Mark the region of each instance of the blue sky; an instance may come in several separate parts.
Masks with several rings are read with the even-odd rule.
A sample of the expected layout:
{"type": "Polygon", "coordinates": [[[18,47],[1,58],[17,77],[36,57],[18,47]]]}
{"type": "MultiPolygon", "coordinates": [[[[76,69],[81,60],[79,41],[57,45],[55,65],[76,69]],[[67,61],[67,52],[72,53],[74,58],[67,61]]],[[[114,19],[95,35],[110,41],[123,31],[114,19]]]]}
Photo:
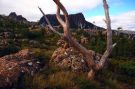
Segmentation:
{"type": "MultiPolygon", "coordinates": [[[[135,0],[108,0],[110,15],[112,19],[112,27],[113,29],[117,29],[117,27],[123,27],[124,30],[135,30],[135,0]]],[[[97,25],[105,27],[105,25],[103,21],[104,17],[104,10],[102,4],[99,5],[95,8],[90,10],[85,13],[85,17],[89,20],[87,21],[92,21],[92,20],[98,23],[94,23],[97,24],[97,25]]]]}
{"type": "MultiPolygon", "coordinates": [[[[54,0],[0,0],[0,14],[4,14],[7,15],[11,12],[15,12],[18,14],[22,15],[26,18],[31,21],[35,21],[39,20],[42,15],[38,9],[37,7],[39,6],[44,10],[46,14],[55,14],[56,10],[56,6],[53,1],[54,0]]],[[[119,27],[123,27],[124,30],[135,30],[135,0],[107,0],[110,8],[110,14],[112,22],[112,27],[113,29],[117,29],[119,27]]],[[[61,1],[66,8],[67,10],[70,14],[82,12],[84,15],[86,19],[86,20],[91,22],[95,21],[95,24],[102,27],[106,27],[104,21],[103,22],[104,16],[104,12],[102,2],[102,0],[61,0],[61,1]]]]}
{"type": "MultiPolygon", "coordinates": [[[[109,0],[108,2],[110,9],[109,7],[110,11],[110,15],[117,15],[130,11],[135,10],[135,0],[109,0]]],[[[85,15],[87,17],[98,15],[104,15],[103,5],[101,4],[97,6],[97,7],[86,12],[85,15]]]]}

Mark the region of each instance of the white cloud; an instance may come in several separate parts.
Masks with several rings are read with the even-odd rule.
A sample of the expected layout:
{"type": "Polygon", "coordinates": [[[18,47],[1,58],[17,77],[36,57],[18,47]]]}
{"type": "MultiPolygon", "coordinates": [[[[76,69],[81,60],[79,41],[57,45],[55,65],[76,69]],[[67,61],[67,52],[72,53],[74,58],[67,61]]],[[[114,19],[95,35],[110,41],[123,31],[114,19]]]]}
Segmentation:
{"type": "MultiPolygon", "coordinates": [[[[129,11],[131,12],[127,12],[116,16],[111,16],[112,26],[113,29],[118,29],[116,28],[121,27],[125,30],[134,30],[135,32],[135,11],[129,11]]],[[[89,20],[87,21],[92,21],[90,22],[95,21],[95,24],[102,27],[106,27],[104,21],[103,20],[105,19],[104,16],[95,16],[87,19],[89,20]]]]}
{"type": "MultiPolygon", "coordinates": [[[[0,14],[6,14],[6,15],[10,13],[11,12],[17,12],[15,13],[20,14],[27,18],[29,20],[37,20],[42,16],[37,7],[40,6],[45,12],[45,13],[49,14],[47,13],[55,13],[56,9],[56,7],[53,1],[54,0],[0,0],[0,14]]],[[[89,9],[90,9],[94,8],[102,3],[102,0],[61,0],[61,1],[70,13],[84,12],[85,11],[89,9]]]]}

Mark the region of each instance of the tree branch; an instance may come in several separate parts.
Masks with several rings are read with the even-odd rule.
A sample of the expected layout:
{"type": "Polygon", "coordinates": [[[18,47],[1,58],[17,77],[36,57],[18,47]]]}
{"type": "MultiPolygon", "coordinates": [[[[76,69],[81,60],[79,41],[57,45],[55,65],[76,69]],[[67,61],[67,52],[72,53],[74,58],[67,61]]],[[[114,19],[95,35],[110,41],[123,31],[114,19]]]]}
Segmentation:
{"type": "Polygon", "coordinates": [[[105,21],[105,22],[107,26],[107,50],[106,50],[101,58],[100,62],[96,65],[96,69],[98,70],[102,68],[107,60],[112,51],[113,47],[117,44],[112,45],[112,33],[111,26],[111,22],[109,14],[109,8],[106,0],[103,0],[103,5],[105,13],[106,20],[105,21]]]}
{"type": "Polygon", "coordinates": [[[60,9],[57,5],[57,11],[56,15],[57,19],[62,26],[64,26],[65,23],[62,19],[60,15],[60,9]]]}
{"type": "Polygon", "coordinates": [[[61,25],[62,25],[64,32],[64,36],[71,36],[70,30],[69,29],[70,25],[69,27],[68,13],[65,8],[60,1],[61,0],[52,0],[56,3],[57,7],[57,12],[56,16],[58,20],[58,22],[59,20],[61,25]],[[65,20],[65,21],[64,23],[60,16],[60,10],[63,12],[65,20]]]}
{"type": "MultiPolygon", "coordinates": [[[[58,8],[57,9],[57,15],[56,13],[57,17],[61,17],[58,15],[60,15],[60,11],[61,9],[64,15],[65,19],[65,20],[64,24],[61,24],[63,28],[64,32],[64,35],[69,44],[77,50],[79,51],[87,57],[86,60],[87,58],[86,63],[87,63],[89,67],[93,67],[95,64],[93,58],[94,60],[93,56],[95,52],[91,50],[88,50],[80,44],[72,37],[69,28],[70,30],[69,26],[68,13],[65,8],[59,0],[53,0],[56,4],[58,8]]],[[[59,20],[61,18],[57,18],[59,22],[59,20]]]]}
{"type": "Polygon", "coordinates": [[[38,7],[41,12],[42,13],[44,17],[47,22],[48,25],[50,29],[51,30],[55,33],[61,36],[62,37],[64,36],[62,35],[64,34],[60,33],[54,29],[49,20],[45,14],[40,7],[38,7]]]}
{"type": "Polygon", "coordinates": [[[64,6],[63,6],[59,0],[53,0],[56,4],[62,11],[65,17],[65,22],[69,24],[68,15],[68,13],[64,6]]]}

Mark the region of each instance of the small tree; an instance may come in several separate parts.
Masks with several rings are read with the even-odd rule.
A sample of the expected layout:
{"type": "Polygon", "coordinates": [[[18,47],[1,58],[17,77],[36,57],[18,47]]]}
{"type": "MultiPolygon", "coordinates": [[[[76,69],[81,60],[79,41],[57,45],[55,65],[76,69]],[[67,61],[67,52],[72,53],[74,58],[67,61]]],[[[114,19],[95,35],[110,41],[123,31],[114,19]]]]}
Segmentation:
{"type": "Polygon", "coordinates": [[[123,29],[122,27],[118,27],[117,30],[119,31],[123,29]]]}
{"type": "Polygon", "coordinates": [[[103,55],[102,56],[99,62],[98,63],[94,61],[96,57],[95,58],[96,54],[95,51],[91,50],[89,50],[84,47],[75,40],[76,39],[71,36],[70,28],[69,24],[68,13],[64,6],[63,5],[60,1],[61,0],[53,0],[57,6],[57,11],[56,15],[57,19],[63,28],[64,33],[60,33],[53,28],[45,14],[42,10],[43,9],[39,8],[41,12],[44,16],[47,22],[50,29],[51,30],[55,33],[59,35],[65,39],[69,44],[77,50],[81,52],[86,58],[85,62],[86,62],[89,68],[88,77],[90,79],[94,78],[95,73],[99,70],[103,68],[105,64],[106,61],[107,63],[108,58],[111,53],[113,48],[116,44],[112,45],[112,37],[111,22],[109,14],[108,5],[106,1],[107,0],[103,0],[103,5],[104,7],[106,20],[105,20],[107,27],[107,48],[103,55]],[[62,19],[60,15],[60,11],[62,11],[64,15],[65,19],[65,20],[62,19]]]}

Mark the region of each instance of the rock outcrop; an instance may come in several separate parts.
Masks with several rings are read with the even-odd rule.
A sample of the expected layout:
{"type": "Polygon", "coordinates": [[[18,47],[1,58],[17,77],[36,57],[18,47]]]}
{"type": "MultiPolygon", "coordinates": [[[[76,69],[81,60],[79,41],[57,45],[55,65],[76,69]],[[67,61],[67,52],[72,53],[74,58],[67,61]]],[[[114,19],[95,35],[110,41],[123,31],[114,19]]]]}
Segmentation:
{"type": "Polygon", "coordinates": [[[35,59],[34,61],[33,53],[31,52],[27,49],[23,50],[22,50],[17,53],[5,56],[0,58],[0,88],[8,86],[11,86],[13,82],[18,80],[18,76],[19,77],[21,73],[25,73],[33,75],[34,73],[40,69],[40,62],[35,59]]]}
{"type": "Polygon", "coordinates": [[[66,49],[61,47],[59,48],[53,53],[51,61],[55,63],[57,63],[55,64],[61,68],[68,69],[70,69],[77,72],[80,71],[87,71],[88,69],[88,68],[84,60],[85,60],[85,57],[80,53],[73,48],[71,47],[70,47],[66,49]]]}
{"type": "Polygon", "coordinates": [[[21,15],[17,15],[15,12],[11,12],[8,17],[16,21],[26,23],[27,21],[28,20],[21,15]]]}
{"type": "MultiPolygon", "coordinates": [[[[71,47],[63,40],[59,40],[57,44],[60,46],[62,47],[60,47],[54,51],[53,56],[52,54],[51,63],[57,64],[55,65],[63,69],[69,69],[76,72],[82,72],[80,71],[87,72],[88,72],[89,69],[85,61],[86,59],[86,57],[81,53],[72,47],[71,47]]],[[[94,56],[96,60],[94,61],[96,62],[100,60],[101,55],[99,54],[95,54],[95,56],[94,56]]]]}
{"type": "MultiPolygon", "coordinates": [[[[70,27],[73,28],[81,28],[83,29],[86,28],[84,29],[89,28],[93,29],[94,27],[101,28],[99,27],[98,27],[87,21],[86,22],[84,15],[82,13],[78,13],[76,14],[71,14],[69,15],[69,19],[70,27]]],[[[50,22],[53,26],[59,26],[60,25],[59,22],[58,22],[55,14],[50,14],[46,15],[48,18],[50,22]]],[[[45,17],[42,17],[39,22],[40,25],[45,25],[43,26],[47,25],[47,23],[45,19],[43,18],[45,17]]],[[[65,16],[61,15],[62,19],[64,19],[64,17],[65,16]]]]}

